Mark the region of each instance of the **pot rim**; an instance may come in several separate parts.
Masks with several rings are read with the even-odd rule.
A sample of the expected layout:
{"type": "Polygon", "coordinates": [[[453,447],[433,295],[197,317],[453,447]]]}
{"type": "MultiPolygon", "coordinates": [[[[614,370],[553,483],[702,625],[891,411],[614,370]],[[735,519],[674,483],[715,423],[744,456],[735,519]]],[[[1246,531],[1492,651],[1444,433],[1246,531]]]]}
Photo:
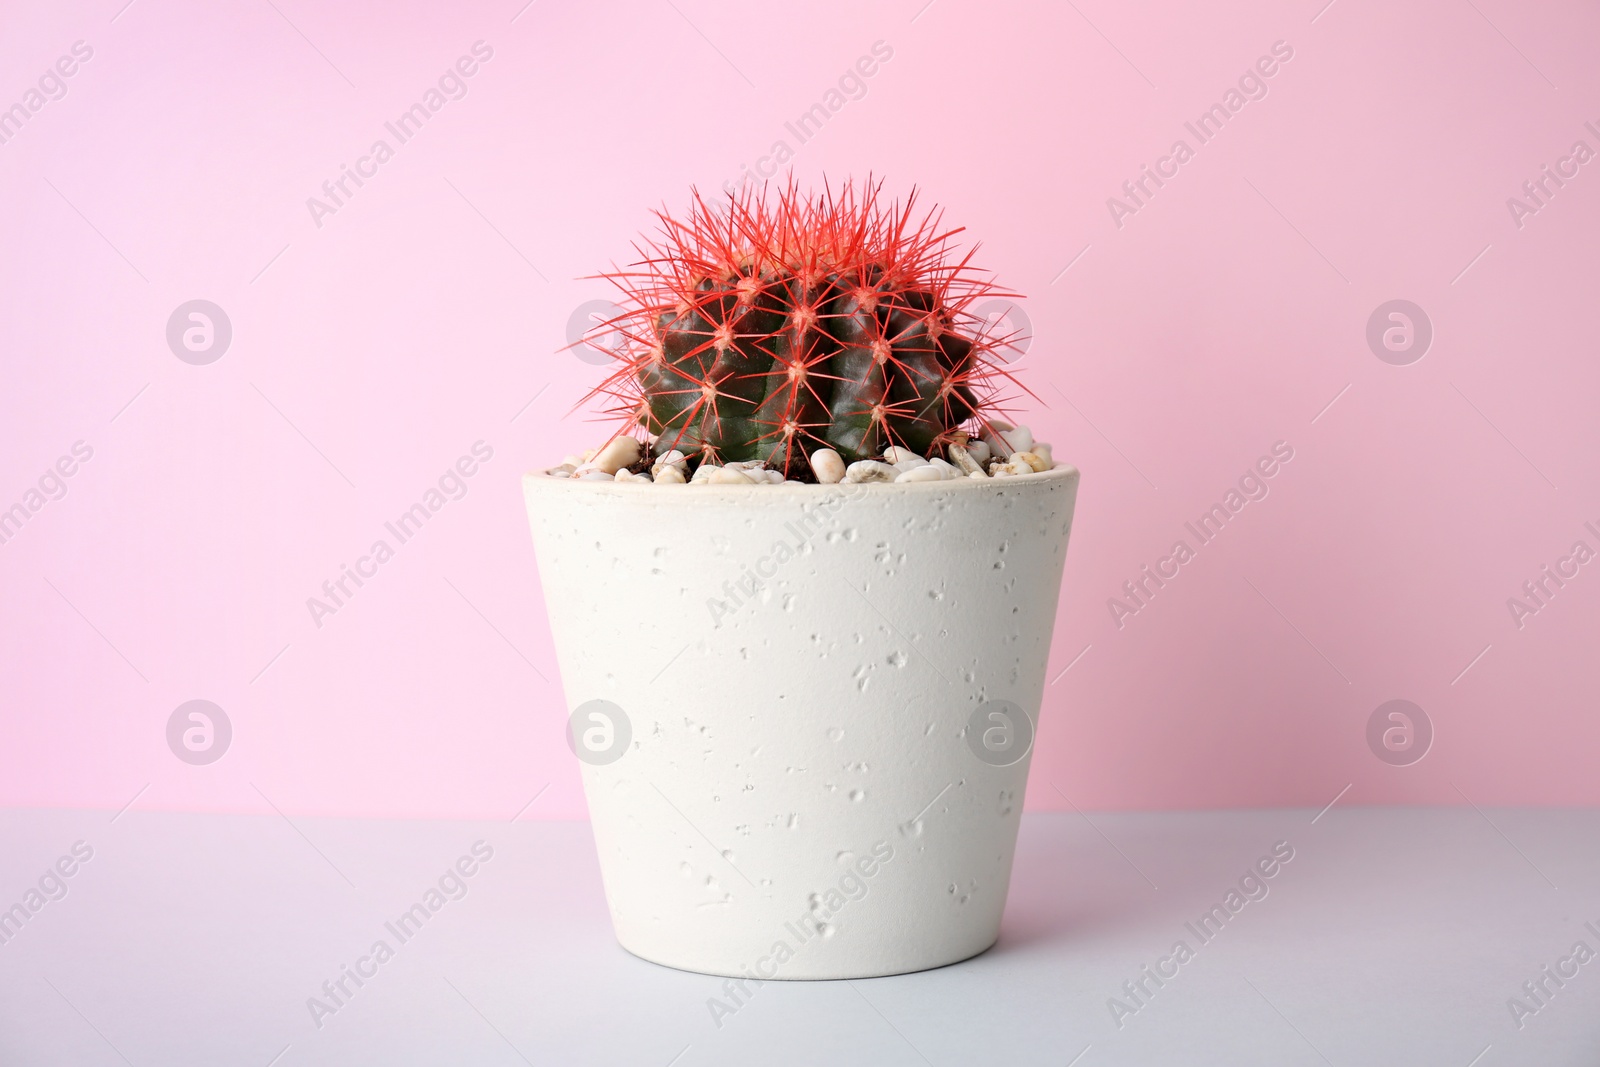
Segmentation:
{"type": "Polygon", "coordinates": [[[804,500],[817,497],[828,491],[850,490],[857,487],[868,490],[872,496],[926,492],[974,492],[1030,486],[1042,487],[1054,481],[1079,479],[1080,470],[1071,464],[1058,464],[1049,471],[999,478],[978,479],[967,477],[942,481],[857,483],[811,483],[796,485],[699,485],[687,494],[683,485],[556,478],[542,471],[525,472],[523,476],[524,485],[549,483],[570,485],[578,492],[624,497],[647,497],[653,501],[686,497],[691,500],[713,498],[720,503],[750,495],[754,490],[756,499],[763,501],[778,499],[804,500]]]}

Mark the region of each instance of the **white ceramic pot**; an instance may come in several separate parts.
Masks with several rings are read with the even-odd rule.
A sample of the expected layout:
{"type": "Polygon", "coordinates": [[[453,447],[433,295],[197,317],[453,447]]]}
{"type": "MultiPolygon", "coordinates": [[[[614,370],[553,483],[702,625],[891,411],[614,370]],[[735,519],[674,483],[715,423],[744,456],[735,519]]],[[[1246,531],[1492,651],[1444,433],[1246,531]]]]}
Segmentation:
{"type": "Polygon", "coordinates": [[[758,979],[838,979],[901,973],[948,964],[982,952],[996,940],[1006,896],[1079,475],[1064,467],[1026,477],[915,483],[754,487],[594,482],[527,475],[524,490],[555,647],[615,931],[623,948],[648,960],[693,971],[758,979]]]}

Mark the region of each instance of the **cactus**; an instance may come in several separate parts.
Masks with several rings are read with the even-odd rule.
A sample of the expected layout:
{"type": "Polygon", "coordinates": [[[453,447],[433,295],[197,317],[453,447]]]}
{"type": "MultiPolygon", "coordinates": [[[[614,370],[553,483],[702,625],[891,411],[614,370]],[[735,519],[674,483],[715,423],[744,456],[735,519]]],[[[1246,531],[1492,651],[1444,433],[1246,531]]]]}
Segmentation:
{"type": "Polygon", "coordinates": [[[808,455],[820,447],[834,448],[847,462],[878,456],[890,444],[925,454],[967,429],[980,433],[999,409],[998,389],[1013,379],[993,361],[994,352],[1017,338],[996,335],[969,311],[980,299],[1006,295],[970,268],[971,251],[959,257],[951,241],[961,230],[943,229],[937,209],[916,217],[914,191],[903,206],[882,201],[880,182],[804,197],[791,182],[772,201],[765,190],[745,190],[714,209],[696,194],[686,221],[659,211],[660,235],[635,246],[642,260],[632,268],[600,275],[622,289],[624,311],[592,332],[626,338],[612,353],[621,364],[586,400],[601,394],[615,401],[609,412],[655,436],[657,453],[676,448],[700,463],[758,460],[792,478],[811,480],[808,455]]]}

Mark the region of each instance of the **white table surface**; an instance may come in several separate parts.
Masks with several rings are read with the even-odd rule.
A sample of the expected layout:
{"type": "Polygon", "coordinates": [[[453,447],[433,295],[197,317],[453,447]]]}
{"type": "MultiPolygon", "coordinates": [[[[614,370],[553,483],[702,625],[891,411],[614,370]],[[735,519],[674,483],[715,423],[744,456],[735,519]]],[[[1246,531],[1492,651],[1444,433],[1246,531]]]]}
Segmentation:
{"type": "Polygon", "coordinates": [[[46,810],[0,812],[0,909],[15,903],[79,840],[94,854],[0,950],[0,1065],[220,1065],[599,1064],[1055,1065],[1215,1064],[1593,1067],[1600,1062],[1600,957],[1587,963],[1518,1028],[1507,1002],[1582,940],[1599,953],[1600,861],[1600,811],[1335,808],[1326,811],[1026,816],[1002,937],[994,950],[963,964],[921,974],[852,982],[766,983],[718,1027],[707,1005],[724,981],[652,965],[626,954],[613,940],[586,824],[342,820],[46,810]],[[1291,843],[1296,857],[1206,945],[1186,931],[1277,840],[1291,843]],[[495,850],[466,887],[404,945],[384,929],[480,839],[495,850]],[[319,1028],[306,1002],[381,937],[399,947],[319,1028]],[[1107,1002],[1183,938],[1195,955],[1118,1028],[1107,1002]]]}

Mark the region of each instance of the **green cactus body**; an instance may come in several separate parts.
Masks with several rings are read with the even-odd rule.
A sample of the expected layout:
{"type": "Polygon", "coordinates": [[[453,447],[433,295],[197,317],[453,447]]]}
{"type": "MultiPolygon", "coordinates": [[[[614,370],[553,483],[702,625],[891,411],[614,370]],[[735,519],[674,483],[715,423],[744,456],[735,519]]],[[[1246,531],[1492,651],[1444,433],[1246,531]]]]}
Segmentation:
{"type": "Polygon", "coordinates": [[[925,455],[973,421],[985,421],[979,391],[1004,375],[984,358],[999,342],[975,323],[961,329],[964,309],[975,297],[995,292],[943,262],[948,235],[925,222],[907,236],[906,215],[878,207],[874,186],[858,201],[849,186],[842,197],[803,204],[791,189],[773,212],[762,201],[734,200],[723,214],[700,207],[688,226],[670,223],[668,246],[654,248],[645,280],[635,273],[613,275],[632,299],[625,366],[600,389],[621,399],[620,410],[657,438],[657,453],[675,448],[702,462],[758,460],[790,477],[809,479],[809,453],[831,447],[848,462],[880,455],[891,444],[925,455]]]}

